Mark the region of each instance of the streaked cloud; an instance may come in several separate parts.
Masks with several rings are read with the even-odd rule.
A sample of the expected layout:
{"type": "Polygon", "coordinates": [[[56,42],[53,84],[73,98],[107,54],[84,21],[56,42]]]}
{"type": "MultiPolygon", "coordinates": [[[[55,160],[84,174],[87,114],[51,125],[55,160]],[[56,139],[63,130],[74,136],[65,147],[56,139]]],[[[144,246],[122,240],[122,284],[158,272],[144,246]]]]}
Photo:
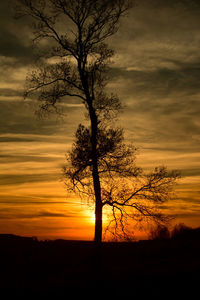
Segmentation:
{"type": "Polygon", "coordinates": [[[38,212],[33,214],[29,214],[25,213],[17,214],[16,212],[12,211],[12,214],[10,214],[10,210],[0,210],[0,215],[1,219],[29,219],[46,218],[70,218],[75,216],[73,214],[69,215],[71,214],[58,213],[45,211],[38,212]]]}

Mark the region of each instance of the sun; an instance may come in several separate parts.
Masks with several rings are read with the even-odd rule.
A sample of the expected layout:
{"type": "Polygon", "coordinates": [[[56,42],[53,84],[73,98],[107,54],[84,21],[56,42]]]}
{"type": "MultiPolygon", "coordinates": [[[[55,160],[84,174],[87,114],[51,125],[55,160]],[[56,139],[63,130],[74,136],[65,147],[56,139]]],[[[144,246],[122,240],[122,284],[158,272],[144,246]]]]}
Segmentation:
{"type": "Polygon", "coordinates": [[[89,210],[87,213],[87,218],[89,223],[94,225],[95,223],[95,212],[93,210],[89,210]]]}
{"type": "Polygon", "coordinates": [[[93,212],[91,212],[91,218],[90,216],[91,220],[91,223],[95,224],[95,213],[93,212]]]}

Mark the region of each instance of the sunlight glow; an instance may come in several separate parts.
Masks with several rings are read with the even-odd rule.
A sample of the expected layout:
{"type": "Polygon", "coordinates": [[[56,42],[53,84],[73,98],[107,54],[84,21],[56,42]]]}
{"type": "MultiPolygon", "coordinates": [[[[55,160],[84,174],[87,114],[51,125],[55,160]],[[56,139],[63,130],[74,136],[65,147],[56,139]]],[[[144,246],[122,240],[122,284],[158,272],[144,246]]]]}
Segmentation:
{"type": "Polygon", "coordinates": [[[95,224],[95,214],[94,210],[88,210],[86,214],[86,215],[88,222],[89,223],[93,225],[95,224]]]}

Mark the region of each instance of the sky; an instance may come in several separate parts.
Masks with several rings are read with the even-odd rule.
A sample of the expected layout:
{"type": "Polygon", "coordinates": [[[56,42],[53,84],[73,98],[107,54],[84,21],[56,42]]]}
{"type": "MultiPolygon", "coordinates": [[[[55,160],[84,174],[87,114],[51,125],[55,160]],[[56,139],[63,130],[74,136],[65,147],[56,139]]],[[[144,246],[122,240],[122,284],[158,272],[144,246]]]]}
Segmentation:
{"type": "MultiPolygon", "coordinates": [[[[125,107],[118,124],[123,127],[126,141],[131,142],[138,148],[137,165],[151,171],[156,166],[164,165],[171,169],[180,170],[182,177],[176,188],[176,197],[163,206],[163,211],[175,217],[175,223],[182,223],[194,227],[200,226],[200,83],[200,2],[196,0],[139,0],[137,6],[132,8],[127,16],[121,21],[118,33],[107,42],[115,51],[110,73],[111,77],[108,87],[110,91],[117,93],[125,107]]],[[[36,102],[22,99],[26,75],[34,66],[35,60],[31,40],[32,34],[26,19],[14,20],[8,0],[1,0],[0,8],[0,144],[0,233],[10,233],[41,238],[94,239],[94,216],[93,209],[74,196],[67,194],[62,178],[62,168],[65,163],[65,155],[72,145],[75,131],[79,123],[84,121],[84,108],[77,102],[72,99],[68,103],[66,116],[61,119],[55,116],[51,116],[45,119],[38,119],[35,114],[36,102]]]]}

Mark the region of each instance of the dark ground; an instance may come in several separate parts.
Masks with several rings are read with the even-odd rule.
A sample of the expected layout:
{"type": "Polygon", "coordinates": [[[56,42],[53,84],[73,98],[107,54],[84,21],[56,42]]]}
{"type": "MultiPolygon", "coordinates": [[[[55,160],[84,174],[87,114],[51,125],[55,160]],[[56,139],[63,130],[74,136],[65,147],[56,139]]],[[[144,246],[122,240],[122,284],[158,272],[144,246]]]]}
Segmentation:
{"type": "Polygon", "coordinates": [[[141,241],[132,243],[103,243],[99,254],[96,250],[93,242],[69,241],[64,240],[46,241],[38,241],[32,238],[26,238],[10,235],[0,235],[0,290],[8,295],[11,293],[29,296],[35,293],[39,295],[43,293],[46,295],[68,295],[72,291],[76,294],[103,295],[108,292],[114,295],[125,295],[129,292],[129,296],[152,296],[159,297],[184,296],[188,296],[193,299],[192,295],[199,298],[200,280],[200,239],[166,240],[141,241]]]}

